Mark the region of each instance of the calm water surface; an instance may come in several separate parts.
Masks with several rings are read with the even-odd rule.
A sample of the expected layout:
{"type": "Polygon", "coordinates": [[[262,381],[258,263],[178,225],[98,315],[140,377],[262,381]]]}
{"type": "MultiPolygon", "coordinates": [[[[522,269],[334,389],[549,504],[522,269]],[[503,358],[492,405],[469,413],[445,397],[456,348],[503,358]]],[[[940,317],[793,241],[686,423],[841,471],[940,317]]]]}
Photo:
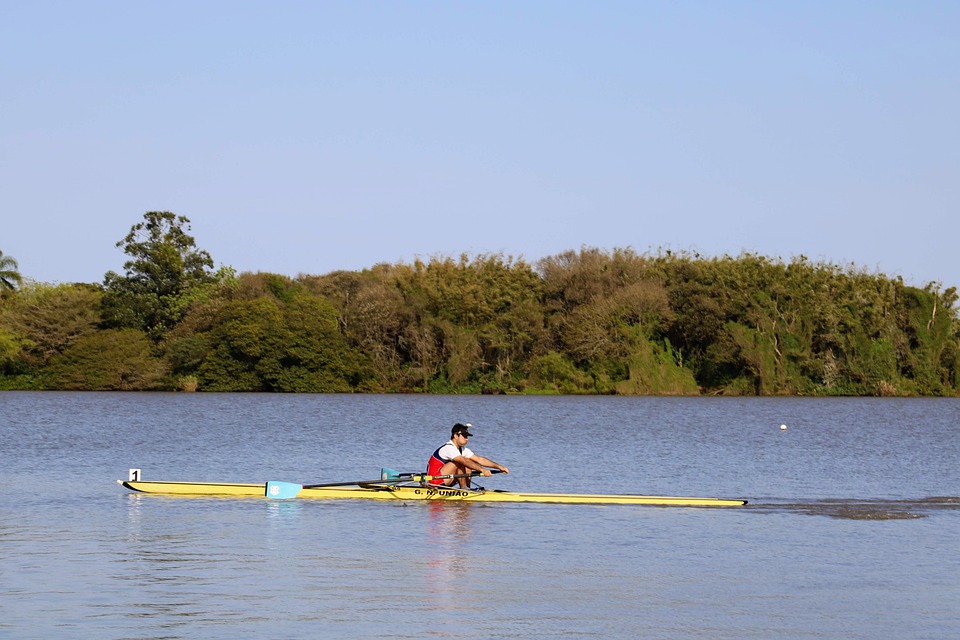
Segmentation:
{"type": "Polygon", "coordinates": [[[8,393],[0,393],[0,638],[155,639],[252,638],[960,638],[960,401],[952,399],[769,399],[8,393]],[[513,490],[700,495],[749,498],[747,508],[719,509],[551,505],[422,504],[182,498],[129,494],[114,481],[141,467],[145,479],[261,482],[272,479],[309,482],[375,479],[381,466],[418,472],[457,420],[475,424],[471,448],[510,467],[511,474],[485,480],[486,486],[513,490]]]}

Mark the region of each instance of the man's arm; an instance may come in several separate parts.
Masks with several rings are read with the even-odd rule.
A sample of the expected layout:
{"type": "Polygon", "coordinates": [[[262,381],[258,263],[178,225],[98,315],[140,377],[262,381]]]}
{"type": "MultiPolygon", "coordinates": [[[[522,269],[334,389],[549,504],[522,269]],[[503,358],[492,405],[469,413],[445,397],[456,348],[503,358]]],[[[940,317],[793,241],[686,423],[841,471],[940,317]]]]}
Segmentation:
{"type": "Polygon", "coordinates": [[[452,460],[459,465],[469,469],[481,472],[485,471],[485,470],[480,461],[487,459],[475,455],[469,458],[459,455],[452,460]]]}
{"type": "MultiPolygon", "coordinates": [[[[483,467],[493,468],[505,473],[509,473],[509,470],[505,467],[485,457],[481,456],[475,454],[470,460],[478,464],[479,468],[475,467],[471,467],[483,472],[486,471],[483,467]]],[[[483,476],[490,476],[489,472],[484,472],[483,476]]]]}

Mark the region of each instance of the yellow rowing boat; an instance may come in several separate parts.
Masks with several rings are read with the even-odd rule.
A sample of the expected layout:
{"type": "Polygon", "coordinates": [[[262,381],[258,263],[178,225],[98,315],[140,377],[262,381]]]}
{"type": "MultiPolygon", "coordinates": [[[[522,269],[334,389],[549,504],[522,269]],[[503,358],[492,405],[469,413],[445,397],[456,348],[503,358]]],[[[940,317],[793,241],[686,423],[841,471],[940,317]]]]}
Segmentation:
{"type": "MultiPolygon", "coordinates": [[[[295,497],[309,499],[354,499],[414,501],[420,500],[491,503],[495,502],[528,503],[647,505],[708,507],[717,506],[741,506],[747,504],[746,500],[740,499],[612,494],[521,493],[497,490],[479,490],[427,485],[416,482],[364,482],[342,486],[298,486],[295,497]]],[[[118,481],[124,487],[137,492],[180,496],[269,497],[271,483],[252,484],[190,482],[118,481]]]]}

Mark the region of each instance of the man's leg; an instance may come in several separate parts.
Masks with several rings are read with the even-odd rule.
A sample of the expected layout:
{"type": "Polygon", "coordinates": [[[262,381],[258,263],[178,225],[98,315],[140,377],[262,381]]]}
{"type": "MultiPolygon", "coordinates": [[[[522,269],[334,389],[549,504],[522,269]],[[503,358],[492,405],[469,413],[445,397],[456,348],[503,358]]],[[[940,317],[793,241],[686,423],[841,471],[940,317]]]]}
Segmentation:
{"type": "MultiPolygon", "coordinates": [[[[459,465],[453,461],[448,461],[443,466],[438,475],[459,475],[468,473],[471,471],[463,466],[459,465]]],[[[453,485],[455,480],[458,481],[460,488],[469,488],[470,478],[449,478],[442,481],[445,485],[449,486],[453,485]]]]}

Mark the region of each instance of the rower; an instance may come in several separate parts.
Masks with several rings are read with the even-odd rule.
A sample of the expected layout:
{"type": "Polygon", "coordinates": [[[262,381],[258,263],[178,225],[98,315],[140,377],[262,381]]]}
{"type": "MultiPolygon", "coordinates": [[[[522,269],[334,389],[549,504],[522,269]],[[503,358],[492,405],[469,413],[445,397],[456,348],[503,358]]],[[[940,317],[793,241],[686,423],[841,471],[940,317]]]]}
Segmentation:
{"type": "MultiPolygon", "coordinates": [[[[457,422],[451,430],[451,439],[435,451],[428,461],[427,475],[436,476],[465,475],[475,471],[486,477],[492,476],[490,469],[496,469],[504,473],[509,473],[507,468],[485,457],[476,454],[467,447],[468,440],[473,434],[469,433],[470,423],[462,424],[457,422]]],[[[434,479],[429,482],[433,484],[452,485],[454,480],[458,480],[461,488],[468,489],[470,484],[470,477],[434,479]]]]}

